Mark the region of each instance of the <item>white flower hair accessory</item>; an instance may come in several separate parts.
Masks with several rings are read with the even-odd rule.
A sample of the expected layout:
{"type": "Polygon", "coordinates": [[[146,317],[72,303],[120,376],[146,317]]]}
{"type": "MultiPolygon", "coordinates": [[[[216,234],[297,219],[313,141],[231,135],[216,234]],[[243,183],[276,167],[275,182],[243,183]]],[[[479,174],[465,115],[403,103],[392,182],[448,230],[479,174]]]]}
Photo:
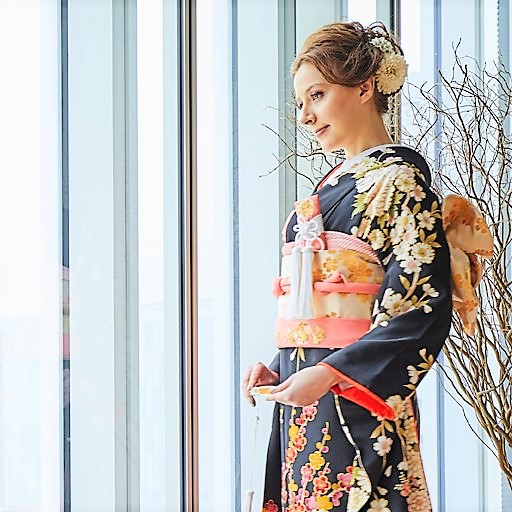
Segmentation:
{"type": "Polygon", "coordinates": [[[370,39],[370,44],[380,49],[383,54],[381,62],[375,76],[377,89],[382,93],[388,95],[398,92],[405,82],[408,66],[402,54],[398,53],[394,48],[392,44],[386,37],[381,36],[370,39]]]}

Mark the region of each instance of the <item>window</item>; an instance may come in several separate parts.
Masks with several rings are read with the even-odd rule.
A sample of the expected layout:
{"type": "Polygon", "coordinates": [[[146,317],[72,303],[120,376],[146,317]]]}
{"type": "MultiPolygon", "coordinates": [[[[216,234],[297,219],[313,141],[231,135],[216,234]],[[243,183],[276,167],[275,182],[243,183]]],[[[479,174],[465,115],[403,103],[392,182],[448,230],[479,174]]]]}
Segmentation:
{"type": "MultiPolygon", "coordinates": [[[[185,297],[196,284],[183,279],[183,125],[181,95],[187,86],[180,59],[183,11],[188,1],[94,2],[94,6],[75,0],[27,0],[0,4],[0,62],[5,75],[0,85],[0,216],[4,242],[0,257],[0,509],[12,512],[60,510],[66,512],[132,510],[151,512],[182,510],[192,478],[198,484],[200,512],[240,511],[248,489],[255,492],[253,509],[260,507],[267,445],[273,406],[263,401],[252,410],[241,395],[240,380],[250,362],[271,360],[274,354],[273,325],[277,305],[271,293],[271,278],[279,273],[281,225],[295,199],[310,193],[310,182],[282,168],[275,171],[276,157],[285,155],[283,109],[293,98],[288,66],[305,37],[318,26],[342,19],[356,19],[367,25],[377,18],[399,29],[413,84],[434,83],[437,65],[450,69],[451,43],[461,37],[465,53],[492,61],[500,50],[508,54],[508,33],[502,23],[496,28],[498,2],[464,4],[465,22],[454,26],[462,4],[455,0],[393,2],[334,0],[280,2],[245,0],[197,0],[197,153],[198,389],[184,387],[182,319],[185,297]],[[184,444],[185,395],[198,401],[198,474],[189,475],[189,449],[184,444]]],[[[441,388],[444,384],[433,371],[421,389],[423,453],[436,512],[478,508],[488,511],[505,510],[511,494],[493,459],[468,428],[458,408],[441,388]],[[472,493],[465,492],[468,481],[476,483],[472,493]]],[[[410,127],[410,113],[404,103],[401,123],[410,127]]],[[[500,13],[508,19],[507,2],[499,2],[500,13]]],[[[310,173],[310,165],[301,160],[299,170],[310,173]]]]}
{"type": "Polygon", "coordinates": [[[62,457],[61,426],[63,404],[62,383],[62,275],[60,241],[60,117],[59,11],[58,4],[34,0],[27,3],[2,2],[0,6],[0,63],[3,77],[0,86],[0,202],[2,242],[0,259],[0,509],[12,511],[29,510],[58,510],[60,501],[61,461],[62,457]]]}

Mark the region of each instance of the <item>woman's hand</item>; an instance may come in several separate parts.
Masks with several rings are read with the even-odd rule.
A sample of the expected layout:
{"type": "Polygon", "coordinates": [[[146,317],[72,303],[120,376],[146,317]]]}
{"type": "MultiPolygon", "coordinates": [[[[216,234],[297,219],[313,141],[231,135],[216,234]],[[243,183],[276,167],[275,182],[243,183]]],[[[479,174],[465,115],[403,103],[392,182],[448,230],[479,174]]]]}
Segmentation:
{"type": "Polygon", "coordinates": [[[302,407],[310,405],[325,395],[333,385],[339,383],[339,378],[333,372],[321,365],[317,365],[302,369],[292,375],[278,386],[268,395],[266,395],[266,399],[270,401],[274,401],[293,406],[302,407]]]}
{"type": "Polygon", "coordinates": [[[267,366],[260,362],[259,362],[252,365],[250,365],[245,374],[242,381],[242,388],[245,396],[249,403],[253,406],[255,405],[255,399],[251,396],[250,391],[254,386],[275,385],[279,383],[279,375],[275,372],[269,369],[267,366]]]}

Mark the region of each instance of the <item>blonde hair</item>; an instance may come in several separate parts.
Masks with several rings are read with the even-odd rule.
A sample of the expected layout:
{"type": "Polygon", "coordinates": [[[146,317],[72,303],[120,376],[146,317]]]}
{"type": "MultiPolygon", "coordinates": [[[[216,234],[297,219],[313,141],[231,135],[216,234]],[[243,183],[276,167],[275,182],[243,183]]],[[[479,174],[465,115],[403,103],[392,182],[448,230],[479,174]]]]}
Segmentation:
{"type": "MultiPolygon", "coordinates": [[[[389,41],[396,53],[403,55],[403,52],[395,37],[389,33],[384,24],[377,22],[365,28],[360,22],[339,22],[323,26],[307,37],[301,50],[292,63],[289,73],[294,76],[302,63],[308,62],[314,65],[330,83],[346,86],[357,86],[376,74],[384,55],[381,49],[369,42],[373,39],[383,37],[389,41]]],[[[385,113],[389,110],[388,98],[399,91],[387,95],[375,88],[375,102],[379,113],[385,113]]]]}

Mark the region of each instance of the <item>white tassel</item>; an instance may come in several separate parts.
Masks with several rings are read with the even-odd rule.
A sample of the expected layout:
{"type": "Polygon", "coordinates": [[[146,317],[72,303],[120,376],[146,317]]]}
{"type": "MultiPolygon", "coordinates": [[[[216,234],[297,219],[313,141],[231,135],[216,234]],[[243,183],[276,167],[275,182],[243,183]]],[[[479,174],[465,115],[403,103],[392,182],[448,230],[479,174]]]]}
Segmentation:
{"type": "Polygon", "coordinates": [[[258,396],[256,396],[256,411],[254,423],[254,429],[253,448],[251,468],[250,476],[249,481],[249,489],[245,492],[244,508],[244,512],[252,512],[252,507],[254,495],[254,490],[252,490],[253,484],[253,477],[257,444],[257,440],[258,428],[260,419],[259,414],[260,401],[258,396]]]}
{"type": "Polygon", "coordinates": [[[248,490],[245,494],[244,508],[244,512],[252,512],[252,506],[254,494],[254,491],[248,490]]]}
{"type": "Polygon", "coordinates": [[[313,262],[314,252],[313,247],[309,246],[302,247],[302,258],[299,295],[298,300],[298,306],[299,318],[304,319],[309,319],[314,318],[313,303],[313,280],[312,276],[313,270],[313,262]]]}
{"type": "Polygon", "coordinates": [[[314,250],[312,244],[317,239],[320,243],[322,249],[323,243],[320,236],[323,231],[323,219],[321,213],[315,217],[307,221],[300,217],[298,219],[298,223],[293,228],[297,233],[295,240],[296,244],[292,250],[291,260],[290,283],[290,293],[287,313],[286,317],[288,320],[301,319],[309,319],[314,318],[313,297],[313,254],[314,250]],[[306,246],[301,246],[302,242],[306,246]]]}
{"type": "Polygon", "coordinates": [[[302,261],[302,248],[297,245],[292,249],[290,279],[290,293],[287,314],[287,319],[296,319],[298,316],[298,303],[300,284],[302,261]]]}

